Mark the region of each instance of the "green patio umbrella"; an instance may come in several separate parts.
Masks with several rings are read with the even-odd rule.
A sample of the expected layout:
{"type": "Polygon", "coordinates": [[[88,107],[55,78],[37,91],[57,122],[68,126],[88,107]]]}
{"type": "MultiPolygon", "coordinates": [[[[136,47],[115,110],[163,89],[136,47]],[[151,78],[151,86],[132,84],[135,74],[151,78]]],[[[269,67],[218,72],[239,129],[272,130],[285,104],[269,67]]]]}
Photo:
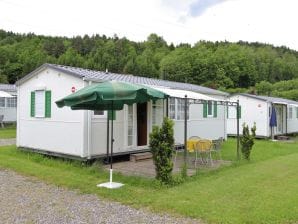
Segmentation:
{"type": "MultiPolygon", "coordinates": [[[[168,97],[165,93],[146,86],[116,81],[107,81],[100,83],[91,85],[84,88],[60,100],[56,101],[57,107],[69,106],[73,110],[111,110],[113,115],[113,110],[122,110],[124,105],[124,104],[131,105],[135,103],[143,103],[152,100],[164,99],[168,97]]],[[[121,184],[112,182],[112,177],[113,163],[112,159],[113,155],[113,119],[112,118],[111,129],[111,142],[110,165],[110,182],[99,185],[101,186],[111,188],[116,188],[122,186],[121,184]]]]}

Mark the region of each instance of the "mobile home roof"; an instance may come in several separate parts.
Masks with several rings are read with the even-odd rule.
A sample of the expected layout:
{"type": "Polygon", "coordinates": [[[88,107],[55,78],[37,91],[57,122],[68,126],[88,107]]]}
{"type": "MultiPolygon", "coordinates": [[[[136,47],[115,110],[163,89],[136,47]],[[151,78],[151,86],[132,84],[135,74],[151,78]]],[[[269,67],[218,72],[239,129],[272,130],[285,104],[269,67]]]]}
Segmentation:
{"type": "Polygon", "coordinates": [[[21,84],[33,75],[38,71],[46,67],[47,67],[69,74],[88,80],[98,81],[105,80],[114,80],[127,82],[139,84],[143,84],[153,86],[162,86],[175,89],[180,89],[197,92],[205,94],[225,96],[228,96],[228,93],[197,85],[187,83],[183,83],[171,81],[157,79],[145,77],[131,75],[123,74],[119,74],[107,72],[98,71],[86,69],[75,67],[61,65],[51,64],[44,64],[17,82],[17,86],[21,84]]]}
{"type": "MultiPolygon", "coordinates": [[[[270,102],[278,104],[280,104],[293,105],[298,106],[298,102],[296,101],[286,99],[282,98],[275,97],[263,96],[248,94],[244,93],[242,93],[238,95],[241,95],[257,99],[264,101],[270,102]]],[[[235,95],[237,95],[236,93],[235,95]]]]}

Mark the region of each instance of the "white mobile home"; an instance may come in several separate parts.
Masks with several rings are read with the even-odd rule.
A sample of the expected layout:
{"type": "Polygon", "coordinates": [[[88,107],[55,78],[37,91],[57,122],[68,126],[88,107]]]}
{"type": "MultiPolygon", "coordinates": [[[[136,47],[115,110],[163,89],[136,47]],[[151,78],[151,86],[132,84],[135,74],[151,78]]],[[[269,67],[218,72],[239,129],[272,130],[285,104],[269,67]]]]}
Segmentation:
{"type": "MultiPolygon", "coordinates": [[[[271,129],[270,125],[269,125],[272,107],[274,107],[276,112],[277,123],[277,127],[274,127],[274,135],[281,135],[293,133],[298,133],[298,102],[290,100],[280,98],[264,96],[260,96],[247,94],[235,94],[229,97],[230,101],[235,101],[239,100],[240,109],[239,113],[240,123],[240,134],[241,132],[241,126],[244,122],[252,127],[255,121],[257,127],[256,134],[259,137],[271,137],[271,129]]],[[[227,115],[228,116],[227,123],[227,129],[228,135],[236,135],[236,107],[229,107],[227,115]]]]}
{"type": "Polygon", "coordinates": [[[0,97],[0,115],[3,115],[3,122],[16,122],[17,116],[17,94],[17,90],[15,85],[7,84],[0,84],[0,90],[13,96],[14,97],[0,97]]]}
{"type": "MultiPolygon", "coordinates": [[[[94,82],[106,80],[115,80],[154,86],[159,88],[176,89],[193,92],[199,92],[208,93],[214,97],[218,95],[223,97],[227,94],[218,91],[194,85],[141,77],[103,72],[65,66],[49,64],[44,64],[17,82],[18,93],[17,132],[17,146],[42,152],[56,155],[77,157],[87,159],[106,155],[107,141],[107,111],[73,111],[69,108],[58,108],[54,102],[94,82]]],[[[159,101],[123,107],[124,109],[116,112],[116,119],[114,123],[114,154],[121,154],[134,152],[146,149],[149,141],[149,135],[153,125],[162,123],[162,119],[166,114],[166,100],[157,100],[159,101]]],[[[213,101],[208,102],[205,106],[193,104],[189,106],[189,136],[196,135],[206,138],[215,139],[221,137],[226,138],[226,123],[224,106],[218,105],[213,101]]],[[[169,116],[175,120],[175,134],[176,142],[183,142],[183,136],[184,102],[175,95],[168,100],[169,106],[169,116]]]]}

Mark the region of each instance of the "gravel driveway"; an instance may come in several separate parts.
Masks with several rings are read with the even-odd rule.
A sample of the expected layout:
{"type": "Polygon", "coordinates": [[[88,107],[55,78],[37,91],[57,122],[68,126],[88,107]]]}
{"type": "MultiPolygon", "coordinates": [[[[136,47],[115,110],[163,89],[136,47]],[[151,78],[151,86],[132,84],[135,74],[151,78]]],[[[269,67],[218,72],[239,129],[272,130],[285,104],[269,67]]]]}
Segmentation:
{"type": "Polygon", "coordinates": [[[0,222],[5,223],[79,223],[129,223],[199,223],[196,220],[172,217],[167,215],[154,214],[147,211],[139,210],[113,202],[109,202],[101,199],[94,195],[79,194],[79,193],[43,183],[34,178],[22,176],[14,172],[0,169],[0,222]]]}
{"type": "Polygon", "coordinates": [[[16,139],[15,138],[12,138],[8,139],[0,139],[0,146],[13,145],[17,144],[16,143],[16,139]]]}

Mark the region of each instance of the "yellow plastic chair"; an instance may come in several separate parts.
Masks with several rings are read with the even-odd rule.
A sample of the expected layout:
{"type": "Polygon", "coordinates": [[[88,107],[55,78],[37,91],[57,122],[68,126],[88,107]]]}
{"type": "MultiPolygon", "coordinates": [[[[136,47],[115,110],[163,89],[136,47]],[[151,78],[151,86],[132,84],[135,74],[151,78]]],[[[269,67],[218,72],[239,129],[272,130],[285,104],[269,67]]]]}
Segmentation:
{"type": "MultiPolygon", "coordinates": [[[[209,158],[210,163],[211,167],[213,165],[211,151],[213,145],[211,140],[203,139],[199,140],[198,141],[196,144],[195,150],[196,152],[195,167],[196,169],[196,165],[198,156],[199,153],[201,155],[201,159],[202,163],[204,163],[203,156],[204,155],[208,156],[209,158]]],[[[208,161],[205,162],[208,163],[208,161]]]]}
{"type": "Polygon", "coordinates": [[[217,155],[217,159],[218,157],[221,161],[222,160],[221,151],[222,146],[224,138],[223,140],[222,136],[221,138],[213,140],[212,141],[213,145],[211,151],[211,152],[215,152],[217,155]]]}

